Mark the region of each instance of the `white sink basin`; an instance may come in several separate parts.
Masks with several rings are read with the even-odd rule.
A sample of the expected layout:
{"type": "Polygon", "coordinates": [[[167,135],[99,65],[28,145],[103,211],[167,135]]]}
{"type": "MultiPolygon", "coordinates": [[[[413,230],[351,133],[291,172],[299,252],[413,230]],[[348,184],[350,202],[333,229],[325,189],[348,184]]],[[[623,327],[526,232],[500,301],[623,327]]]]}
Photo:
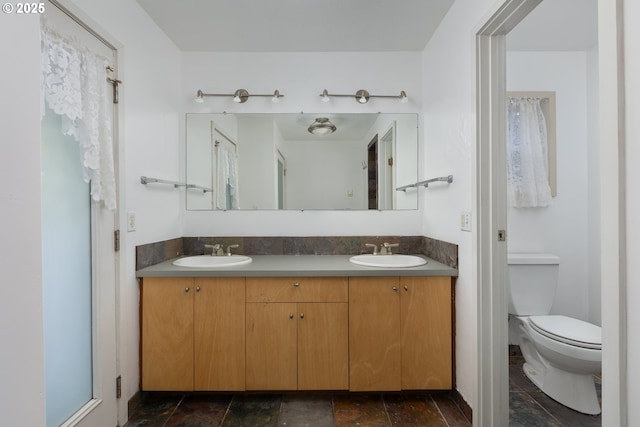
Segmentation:
{"type": "Polygon", "coordinates": [[[399,268],[414,267],[426,264],[426,260],[420,257],[412,255],[395,254],[391,255],[382,255],[364,254],[360,255],[352,256],[349,260],[351,263],[364,266],[390,268],[399,268]]]}
{"type": "Polygon", "coordinates": [[[198,256],[193,256],[181,258],[173,261],[173,265],[181,267],[200,268],[209,268],[232,267],[248,264],[252,262],[252,258],[244,255],[218,256],[204,255],[200,255],[198,256]]]}

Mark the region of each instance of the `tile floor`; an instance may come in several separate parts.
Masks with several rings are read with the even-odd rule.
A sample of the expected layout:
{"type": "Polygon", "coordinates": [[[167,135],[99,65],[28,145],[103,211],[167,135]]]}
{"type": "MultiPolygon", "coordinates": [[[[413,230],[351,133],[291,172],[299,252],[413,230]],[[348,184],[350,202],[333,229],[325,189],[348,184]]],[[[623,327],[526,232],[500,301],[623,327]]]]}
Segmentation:
{"type": "MultiPolygon", "coordinates": [[[[269,394],[249,393],[187,393],[142,393],[140,406],[132,413],[126,427],[275,427],[279,426],[300,427],[471,427],[470,423],[448,393],[377,393],[373,394],[339,392],[333,393],[273,393],[269,394]]],[[[509,427],[601,427],[600,416],[591,416],[578,413],[557,403],[538,390],[523,374],[521,361],[514,362],[510,357],[510,404],[509,427]]]]}
{"type": "MultiPolygon", "coordinates": [[[[582,414],[572,410],[558,403],[543,393],[527,378],[522,369],[523,359],[518,349],[510,348],[509,382],[510,394],[510,400],[509,405],[510,409],[509,422],[509,427],[601,427],[601,417],[582,414]]],[[[596,377],[597,394],[601,396],[601,380],[596,377]]]]}
{"type": "Polygon", "coordinates": [[[463,415],[448,393],[389,393],[381,394],[341,393],[283,393],[262,394],[252,393],[228,394],[197,393],[185,394],[143,393],[141,407],[134,413],[125,427],[202,427],[206,426],[239,427],[283,426],[292,427],[350,427],[354,426],[369,427],[417,427],[421,426],[454,427],[470,427],[471,423],[463,415]]]}

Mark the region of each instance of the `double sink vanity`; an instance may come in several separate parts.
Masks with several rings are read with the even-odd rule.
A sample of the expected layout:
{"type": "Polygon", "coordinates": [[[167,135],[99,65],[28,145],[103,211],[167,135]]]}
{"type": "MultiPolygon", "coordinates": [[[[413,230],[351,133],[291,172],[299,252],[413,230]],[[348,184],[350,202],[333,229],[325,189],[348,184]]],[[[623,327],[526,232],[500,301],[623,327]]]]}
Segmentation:
{"type": "Polygon", "coordinates": [[[217,256],[203,255],[169,260],[138,270],[136,274],[141,280],[141,389],[147,391],[223,391],[330,390],[368,391],[417,390],[449,390],[453,388],[454,330],[454,280],[458,270],[421,255],[369,254],[353,256],[343,255],[232,255],[217,256]]]}

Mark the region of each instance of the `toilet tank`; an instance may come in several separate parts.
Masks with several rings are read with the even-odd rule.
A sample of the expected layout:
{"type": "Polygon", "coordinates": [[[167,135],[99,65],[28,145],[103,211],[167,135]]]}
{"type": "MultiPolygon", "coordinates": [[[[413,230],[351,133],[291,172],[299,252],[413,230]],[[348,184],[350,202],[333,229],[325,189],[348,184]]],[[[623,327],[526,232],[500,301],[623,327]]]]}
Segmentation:
{"type": "Polygon", "coordinates": [[[549,314],[554,301],[558,282],[559,257],[550,254],[536,253],[508,253],[508,261],[507,278],[509,289],[509,313],[516,315],[544,315],[549,314]]]}

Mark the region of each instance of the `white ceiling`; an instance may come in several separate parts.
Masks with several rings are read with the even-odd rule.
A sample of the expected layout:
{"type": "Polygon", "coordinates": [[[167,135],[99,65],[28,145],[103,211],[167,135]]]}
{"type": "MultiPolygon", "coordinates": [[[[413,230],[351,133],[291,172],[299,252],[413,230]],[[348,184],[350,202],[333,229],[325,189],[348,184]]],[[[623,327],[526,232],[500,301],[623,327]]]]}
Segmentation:
{"type": "MultiPolygon", "coordinates": [[[[255,52],[341,52],[422,51],[455,0],[272,0],[268,1],[240,0],[137,0],[149,15],[182,51],[255,52]]],[[[508,50],[559,51],[586,50],[597,44],[597,0],[545,0],[508,35],[508,50]]]]}
{"type": "Polygon", "coordinates": [[[513,51],[586,51],[597,44],[597,0],[544,0],[518,25],[507,35],[507,49],[513,51]]]}
{"type": "Polygon", "coordinates": [[[136,0],[182,51],[271,52],[348,52],[389,51],[422,51],[454,0],[220,0],[136,0]]]}

